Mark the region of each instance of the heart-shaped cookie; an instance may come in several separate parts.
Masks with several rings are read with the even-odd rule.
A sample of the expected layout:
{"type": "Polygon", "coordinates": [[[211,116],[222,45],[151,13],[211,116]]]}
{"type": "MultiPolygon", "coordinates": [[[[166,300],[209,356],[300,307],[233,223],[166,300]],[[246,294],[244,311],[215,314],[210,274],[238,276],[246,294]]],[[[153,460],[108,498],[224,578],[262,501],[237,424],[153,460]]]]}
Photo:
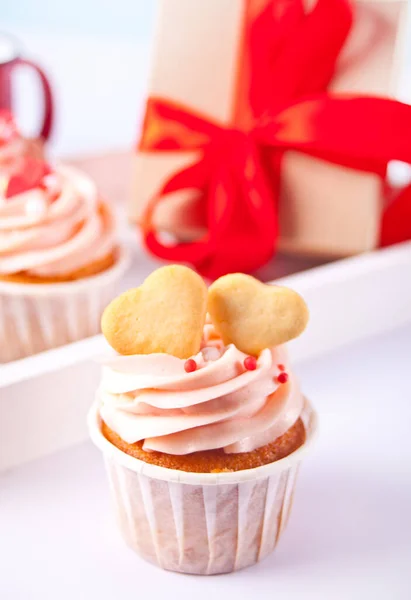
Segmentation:
{"type": "Polygon", "coordinates": [[[244,274],[230,274],[220,278],[213,283],[209,289],[208,300],[208,310],[215,328],[220,334],[225,344],[232,343],[240,350],[251,355],[257,355],[265,348],[273,347],[284,343],[300,335],[307,325],[309,315],[307,307],[301,296],[294,291],[285,287],[265,285],[252,277],[244,274]]]}
{"type": "Polygon", "coordinates": [[[102,331],[110,345],[122,355],[161,353],[166,353],[181,358],[186,358],[199,352],[206,315],[207,297],[207,288],[201,277],[189,268],[178,265],[170,265],[154,271],[139,288],[132,289],[124,293],[111,302],[104,312],[102,319],[102,331]]]}

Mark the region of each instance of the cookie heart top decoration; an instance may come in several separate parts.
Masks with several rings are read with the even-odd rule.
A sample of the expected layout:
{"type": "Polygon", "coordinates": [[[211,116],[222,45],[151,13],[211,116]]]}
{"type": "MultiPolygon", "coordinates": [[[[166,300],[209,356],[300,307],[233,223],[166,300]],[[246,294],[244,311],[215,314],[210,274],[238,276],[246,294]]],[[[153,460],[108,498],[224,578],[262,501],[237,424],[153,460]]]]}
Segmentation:
{"type": "Polygon", "coordinates": [[[257,356],[266,348],[271,348],[285,343],[301,334],[308,322],[308,309],[300,295],[288,288],[263,284],[250,276],[242,274],[225,275],[214,282],[208,290],[202,278],[191,269],[180,265],[170,265],[154,271],[139,288],[132,289],[124,293],[111,302],[102,315],[102,331],[110,345],[121,355],[164,353],[183,359],[196,355],[200,350],[207,309],[215,329],[226,345],[233,343],[240,351],[252,356],[257,356]]]}
{"type": "Polygon", "coordinates": [[[102,331],[110,345],[122,355],[165,353],[181,358],[187,358],[199,352],[206,317],[207,301],[207,288],[202,278],[191,269],[178,265],[170,265],[154,271],[139,288],[129,290],[112,301],[103,313],[102,322],[102,331]]]}
{"type": "Polygon", "coordinates": [[[247,354],[258,355],[263,349],[277,346],[283,344],[300,335],[306,327],[309,316],[308,309],[302,297],[297,293],[289,288],[264,284],[250,276],[238,273],[224,276],[215,281],[208,290],[208,311],[215,328],[221,336],[225,344],[233,343],[237,348],[247,354]]]}

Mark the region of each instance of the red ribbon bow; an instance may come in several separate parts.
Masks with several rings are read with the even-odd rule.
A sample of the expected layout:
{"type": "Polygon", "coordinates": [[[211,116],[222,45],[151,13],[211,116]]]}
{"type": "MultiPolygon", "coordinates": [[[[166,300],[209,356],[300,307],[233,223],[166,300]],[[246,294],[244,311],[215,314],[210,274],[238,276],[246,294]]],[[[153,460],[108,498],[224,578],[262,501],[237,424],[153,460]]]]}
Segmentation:
{"type": "MultiPolygon", "coordinates": [[[[250,50],[249,65],[245,65],[241,85],[248,91],[242,107],[237,107],[236,127],[228,127],[167,100],[156,98],[149,98],[140,149],[144,151],[198,151],[199,159],[170,177],[148,204],[142,223],[146,246],[156,255],[167,260],[192,263],[203,276],[213,279],[227,272],[238,271],[250,272],[262,265],[273,255],[278,235],[277,212],[281,156],[284,151],[292,149],[339,164],[384,176],[388,160],[411,162],[411,107],[389,99],[333,95],[326,91],[335,69],[335,63],[352,25],[352,12],[348,0],[319,0],[311,13],[305,15],[302,1],[272,0],[256,18],[247,20],[245,46],[250,50]],[[207,229],[206,234],[197,241],[166,246],[161,242],[153,225],[153,217],[156,207],[169,193],[185,189],[197,189],[201,196],[207,229]]],[[[383,220],[382,242],[386,244],[411,236],[411,223],[398,235],[398,215],[411,214],[411,193],[408,189],[387,211],[383,220]]]]}

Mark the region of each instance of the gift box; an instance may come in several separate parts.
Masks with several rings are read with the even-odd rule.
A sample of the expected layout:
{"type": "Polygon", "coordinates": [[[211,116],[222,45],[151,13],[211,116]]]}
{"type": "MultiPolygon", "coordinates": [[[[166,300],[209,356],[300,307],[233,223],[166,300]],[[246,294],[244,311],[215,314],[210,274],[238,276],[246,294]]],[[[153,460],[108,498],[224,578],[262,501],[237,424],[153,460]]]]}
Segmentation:
{"type": "Polygon", "coordinates": [[[392,156],[376,155],[373,129],[380,130],[380,117],[391,124],[390,106],[359,104],[355,96],[393,96],[396,87],[405,23],[406,0],[359,0],[354,5],[346,0],[243,0],[236,2],[229,0],[162,0],[145,118],[134,167],[134,190],[130,205],[130,218],[142,224],[146,245],[160,257],[191,262],[204,274],[211,277],[232,270],[250,271],[264,263],[277,248],[290,253],[314,254],[326,257],[346,256],[375,248],[379,243],[385,188],[384,178],[388,159],[401,159],[399,151],[392,156]],[[179,243],[174,247],[165,245],[158,235],[159,230],[171,233],[179,243]],[[363,136],[363,156],[353,141],[357,134],[363,136]],[[247,251],[259,247],[253,258],[243,258],[247,251]],[[340,106],[328,102],[329,96],[340,99],[340,106]],[[369,122],[371,111],[376,125],[369,122]]]}

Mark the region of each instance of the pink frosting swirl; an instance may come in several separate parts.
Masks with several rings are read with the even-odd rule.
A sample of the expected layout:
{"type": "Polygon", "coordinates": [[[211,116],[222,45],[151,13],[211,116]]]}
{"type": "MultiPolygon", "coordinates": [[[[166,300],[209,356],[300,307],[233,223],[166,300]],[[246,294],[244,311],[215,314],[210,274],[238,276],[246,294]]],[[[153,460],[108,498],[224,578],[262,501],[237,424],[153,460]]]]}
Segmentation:
{"type": "Polygon", "coordinates": [[[62,165],[51,175],[46,176],[42,185],[16,195],[11,198],[5,198],[0,191],[0,275],[14,274],[24,271],[31,275],[43,277],[63,276],[82,268],[109,254],[115,248],[115,225],[113,215],[105,204],[104,211],[95,186],[89,177],[76,169],[62,165]]]}
{"type": "Polygon", "coordinates": [[[226,453],[239,453],[251,451],[273,441],[284,433],[296,422],[303,408],[303,398],[294,375],[290,369],[287,354],[284,347],[263,350],[258,358],[256,371],[247,371],[243,365],[246,355],[232,345],[226,347],[217,339],[210,325],[205,326],[205,345],[199,354],[193,357],[198,366],[196,371],[187,374],[184,369],[185,361],[166,354],[158,354],[116,357],[104,362],[102,381],[98,391],[101,419],[127,443],[133,443],[144,439],[143,448],[148,451],[154,450],[176,455],[182,455],[198,451],[223,448],[226,453]],[[280,371],[278,365],[285,365],[289,377],[286,384],[278,384],[276,378],[280,371]]]}

